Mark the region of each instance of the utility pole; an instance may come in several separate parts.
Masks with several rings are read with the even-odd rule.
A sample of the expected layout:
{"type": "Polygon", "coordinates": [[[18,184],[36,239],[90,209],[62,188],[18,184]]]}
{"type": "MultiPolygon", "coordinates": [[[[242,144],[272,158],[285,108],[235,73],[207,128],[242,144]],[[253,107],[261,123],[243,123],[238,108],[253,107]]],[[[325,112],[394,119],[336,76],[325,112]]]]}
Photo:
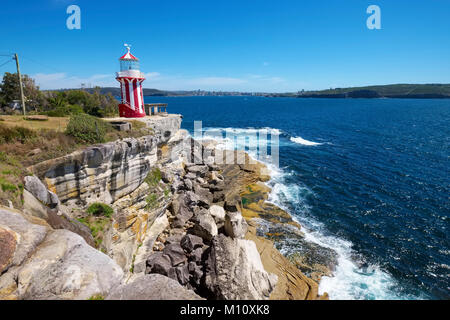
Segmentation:
{"type": "Polygon", "coordinates": [[[21,100],[23,112],[24,117],[26,114],[25,103],[25,99],[23,90],[22,79],[20,71],[19,59],[17,53],[14,56],[14,60],[16,61],[17,73],[18,73],[20,90],[21,100]]]}

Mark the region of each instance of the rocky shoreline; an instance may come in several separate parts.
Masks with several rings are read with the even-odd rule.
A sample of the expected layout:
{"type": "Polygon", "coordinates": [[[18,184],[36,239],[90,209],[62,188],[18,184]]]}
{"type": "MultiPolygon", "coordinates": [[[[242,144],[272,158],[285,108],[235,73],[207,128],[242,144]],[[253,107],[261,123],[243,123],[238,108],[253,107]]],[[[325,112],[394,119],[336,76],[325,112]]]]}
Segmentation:
{"type": "Polygon", "coordinates": [[[106,299],[222,299],[230,300],[263,299],[328,299],[326,294],[319,296],[318,286],[321,276],[331,274],[333,266],[333,255],[324,248],[318,248],[304,241],[300,225],[286,212],[267,201],[270,190],[265,183],[271,178],[265,164],[251,161],[246,153],[235,152],[235,157],[245,157],[245,164],[214,164],[215,153],[224,151],[216,149],[213,143],[198,142],[191,138],[186,131],[180,129],[181,117],[172,116],[149,124],[155,134],[139,138],[129,138],[106,144],[93,146],[64,157],[47,161],[27,169],[34,175],[25,177],[24,206],[22,211],[0,206],[0,299],[89,299],[95,297],[106,299]],[[100,202],[112,207],[112,216],[93,217],[87,213],[88,205],[100,202]],[[299,254],[285,257],[277,249],[277,244],[288,239],[303,249],[299,254]],[[210,156],[199,158],[198,154],[210,156]]]}

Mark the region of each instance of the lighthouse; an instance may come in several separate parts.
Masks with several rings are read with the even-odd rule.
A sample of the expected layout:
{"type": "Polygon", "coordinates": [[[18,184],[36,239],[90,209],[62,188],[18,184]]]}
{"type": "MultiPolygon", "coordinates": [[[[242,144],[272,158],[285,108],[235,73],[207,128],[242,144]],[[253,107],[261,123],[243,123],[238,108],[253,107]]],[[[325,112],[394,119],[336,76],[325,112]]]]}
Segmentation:
{"type": "Polygon", "coordinates": [[[125,44],[127,50],[126,54],[119,58],[120,64],[120,72],[116,72],[116,80],[120,82],[121,88],[121,102],[119,105],[119,113],[121,117],[132,118],[146,117],[144,105],[144,100],[142,84],[145,79],[144,74],[139,71],[139,59],[131,54],[129,45],[125,44]]]}

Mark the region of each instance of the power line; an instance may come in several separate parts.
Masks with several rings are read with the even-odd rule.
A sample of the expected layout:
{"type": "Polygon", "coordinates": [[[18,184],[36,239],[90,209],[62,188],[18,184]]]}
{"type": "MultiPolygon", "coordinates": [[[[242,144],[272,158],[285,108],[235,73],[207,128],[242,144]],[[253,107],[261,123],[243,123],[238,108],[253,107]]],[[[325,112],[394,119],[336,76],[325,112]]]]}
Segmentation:
{"type": "Polygon", "coordinates": [[[9,60],[4,63],[0,65],[0,67],[4,66],[5,65],[12,61],[13,60],[9,60]]]}
{"type": "Polygon", "coordinates": [[[39,65],[48,69],[52,69],[52,70],[57,72],[60,73],[62,72],[52,67],[48,66],[33,59],[23,56],[22,55],[22,59],[24,59],[30,61],[39,65]]]}

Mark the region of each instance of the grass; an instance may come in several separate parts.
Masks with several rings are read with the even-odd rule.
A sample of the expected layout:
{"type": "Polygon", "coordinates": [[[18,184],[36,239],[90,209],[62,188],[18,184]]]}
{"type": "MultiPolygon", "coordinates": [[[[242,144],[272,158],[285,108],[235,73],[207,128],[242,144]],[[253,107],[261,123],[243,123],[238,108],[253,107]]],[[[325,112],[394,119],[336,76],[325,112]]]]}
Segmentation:
{"type": "Polygon", "coordinates": [[[31,140],[36,137],[36,133],[34,130],[27,128],[14,126],[16,127],[9,127],[2,125],[0,127],[0,143],[9,143],[17,141],[24,143],[31,140]]]}
{"type": "Polygon", "coordinates": [[[109,206],[105,204],[101,203],[93,203],[88,207],[87,212],[90,215],[98,216],[102,216],[111,217],[113,213],[113,209],[109,206]]]}
{"type": "Polygon", "coordinates": [[[27,120],[21,115],[1,115],[0,119],[2,119],[2,124],[7,125],[5,126],[12,127],[19,126],[34,130],[45,129],[49,129],[61,132],[65,131],[69,118],[67,117],[52,117],[45,121],[31,121],[27,120]]]}
{"type": "Polygon", "coordinates": [[[152,193],[148,195],[145,200],[146,200],[147,206],[146,204],[146,209],[149,210],[156,209],[154,208],[158,207],[158,199],[157,194],[153,193],[152,193]]]}
{"type": "Polygon", "coordinates": [[[99,248],[103,242],[104,234],[107,229],[111,223],[111,217],[113,213],[113,209],[109,206],[105,204],[101,203],[92,203],[86,211],[88,215],[82,218],[79,218],[78,221],[84,224],[90,228],[93,237],[95,242],[96,247],[99,248]]]}
{"type": "Polygon", "coordinates": [[[95,295],[91,296],[88,300],[104,300],[104,296],[100,294],[95,295]]]}
{"type": "Polygon", "coordinates": [[[111,218],[102,216],[89,216],[82,218],[78,218],[78,221],[84,224],[90,228],[92,236],[93,236],[96,248],[99,248],[103,242],[104,234],[109,226],[111,222],[111,218]]]}
{"type": "Polygon", "coordinates": [[[23,182],[23,177],[27,175],[26,170],[21,167],[19,161],[15,157],[4,152],[0,152],[0,204],[4,205],[8,205],[8,200],[10,200],[15,208],[20,208],[22,205],[23,182]]]}
{"type": "Polygon", "coordinates": [[[171,191],[170,187],[166,187],[164,190],[164,195],[165,199],[168,199],[170,195],[171,191]]]}
{"type": "Polygon", "coordinates": [[[153,168],[148,174],[144,181],[151,187],[155,187],[160,182],[162,178],[162,174],[159,168],[153,168]]]}

